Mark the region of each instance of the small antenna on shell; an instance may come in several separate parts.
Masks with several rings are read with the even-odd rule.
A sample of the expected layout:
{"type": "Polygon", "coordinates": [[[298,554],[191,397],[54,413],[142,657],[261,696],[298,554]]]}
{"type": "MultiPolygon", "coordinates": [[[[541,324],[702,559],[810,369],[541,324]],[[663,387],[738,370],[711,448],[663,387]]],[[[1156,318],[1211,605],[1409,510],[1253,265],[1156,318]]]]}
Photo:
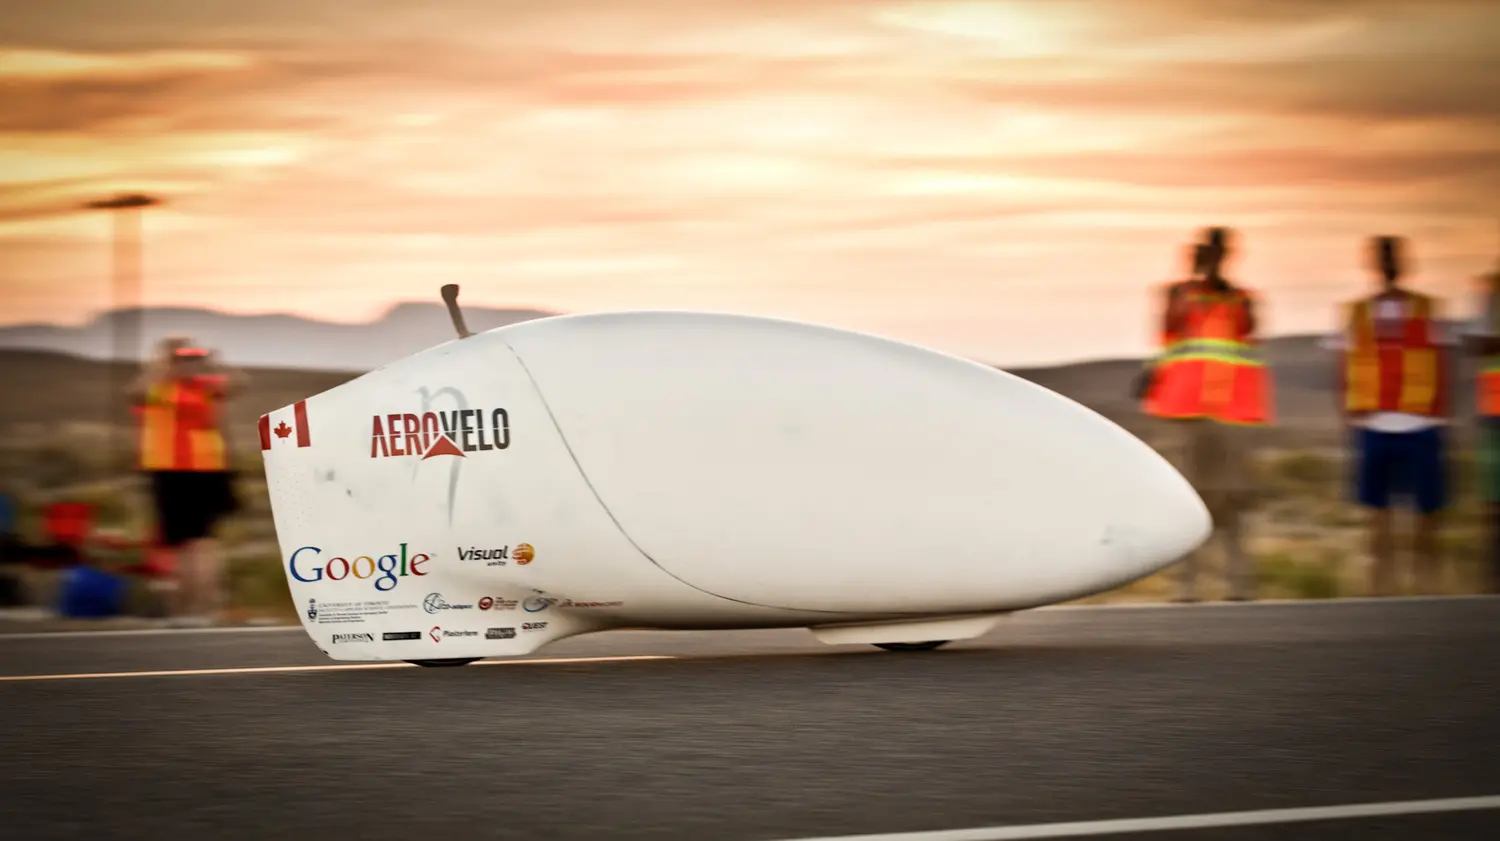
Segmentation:
{"type": "Polygon", "coordinates": [[[462,312],[458,304],[459,286],[455,284],[448,284],[441,287],[441,296],[447,308],[455,329],[460,339],[467,338],[473,334],[469,331],[464,320],[462,312]]]}

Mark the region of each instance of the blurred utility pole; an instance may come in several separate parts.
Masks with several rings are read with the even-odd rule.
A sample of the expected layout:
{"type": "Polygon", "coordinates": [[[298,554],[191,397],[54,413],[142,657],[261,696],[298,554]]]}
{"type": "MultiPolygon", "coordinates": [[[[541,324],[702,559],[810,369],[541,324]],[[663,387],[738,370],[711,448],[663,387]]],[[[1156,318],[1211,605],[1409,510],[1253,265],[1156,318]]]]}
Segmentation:
{"type": "Polygon", "coordinates": [[[110,368],[107,419],[112,421],[111,465],[119,453],[130,453],[133,424],[130,407],[124,393],[140,351],[141,334],[142,210],[162,204],[162,199],[143,194],[122,194],[114,197],[87,203],[83,209],[111,211],[113,233],[112,256],[112,316],[110,320],[113,342],[113,358],[110,368]]]}

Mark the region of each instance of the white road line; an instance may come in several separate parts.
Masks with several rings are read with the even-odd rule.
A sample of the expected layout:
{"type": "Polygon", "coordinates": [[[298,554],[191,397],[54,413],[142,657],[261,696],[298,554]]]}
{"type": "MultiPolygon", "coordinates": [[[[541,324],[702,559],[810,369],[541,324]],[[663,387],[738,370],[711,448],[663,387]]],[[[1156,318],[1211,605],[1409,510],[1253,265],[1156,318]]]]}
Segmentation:
{"type": "Polygon", "coordinates": [[[1301,822],[1500,809],[1500,795],[1473,797],[1344,805],[1127,819],[991,827],[966,829],[788,839],[783,841],[1013,841],[1019,839],[1069,838],[1118,834],[1295,823],[1301,822]]]}
{"type": "MultiPolygon", "coordinates": [[[[376,662],[350,665],[326,665],[228,668],[98,673],[55,674],[0,676],[0,682],[49,681],[91,679],[210,675],[227,675],[273,673],[368,670],[421,667],[403,662],[376,662]]],[[[469,665],[474,666],[561,664],[677,659],[667,655],[636,655],[624,656],[498,660],[482,660],[469,665]]]]}

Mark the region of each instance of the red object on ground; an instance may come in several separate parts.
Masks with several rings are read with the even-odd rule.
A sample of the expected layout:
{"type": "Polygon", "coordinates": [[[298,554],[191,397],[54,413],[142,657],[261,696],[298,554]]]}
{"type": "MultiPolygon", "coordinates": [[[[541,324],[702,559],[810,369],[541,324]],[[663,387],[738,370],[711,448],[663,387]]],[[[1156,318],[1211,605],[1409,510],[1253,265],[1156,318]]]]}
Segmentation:
{"type": "Polygon", "coordinates": [[[78,502],[63,502],[50,505],[43,512],[43,531],[46,538],[54,544],[78,548],[91,537],[96,510],[94,504],[78,502]]]}
{"type": "Polygon", "coordinates": [[[142,561],[119,571],[153,578],[170,578],[176,575],[176,553],[170,548],[159,544],[159,534],[155,532],[138,541],[111,534],[98,534],[94,532],[96,508],[93,504],[77,502],[55,503],[44,509],[42,527],[46,539],[53,545],[70,547],[82,554],[91,547],[115,550],[138,548],[144,553],[142,561]]]}
{"type": "Polygon", "coordinates": [[[123,570],[129,573],[155,579],[170,579],[176,575],[177,563],[176,553],[173,549],[159,543],[159,531],[154,531],[131,545],[142,550],[142,560],[123,570]]]}

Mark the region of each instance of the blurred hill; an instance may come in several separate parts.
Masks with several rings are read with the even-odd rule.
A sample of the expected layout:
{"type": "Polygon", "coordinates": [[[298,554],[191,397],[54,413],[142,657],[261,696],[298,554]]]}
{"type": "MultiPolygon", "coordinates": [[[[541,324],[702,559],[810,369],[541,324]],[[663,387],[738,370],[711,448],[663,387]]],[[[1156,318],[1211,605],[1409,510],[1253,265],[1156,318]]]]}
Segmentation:
{"type": "MultiPolygon", "coordinates": [[[[140,314],[143,354],[159,339],[172,334],[184,335],[220,351],[225,361],[240,367],[367,371],[436,344],[435,338],[452,336],[452,326],[444,305],[436,302],[397,303],[380,318],[368,323],[343,324],[281,314],[239,315],[198,308],[145,308],[132,311],[140,314]]],[[[0,348],[50,351],[100,360],[110,359],[113,323],[130,310],[108,311],[81,327],[37,324],[0,327],[0,348]]],[[[465,306],[464,313],[469,329],[479,332],[556,313],[535,310],[465,306]]]]}
{"type": "MultiPolygon", "coordinates": [[[[1263,353],[1274,374],[1276,424],[1259,431],[1265,445],[1290,448],[1340,447],[1346,442],[1337,409],[1337,378],[1335,353],[1322,346],[1323,335],[1282,336],[1264,341],[1263,353]]],[[[1086,405],[1150,441],[1154,432],[1150,418],[1142,418],[1130,393],[1130,382],[1140,371],[1141,359],[1119,359],[1024,369],[1008,370],[1086,405]]],[[[1472,386],[1477,368],[1472,359],[1461,357],[1454,372],[1457,384],[1455,413],[1462,426],[1473,415],[1474,395],[1472,386]]]]}
{"type": "MultiPolygon", "coordinates": [[[[256,325],[275,324],[258,333],[232,316],[216,321],[211,315],[199,324],[218,327],[217,334],[201,328],[186,331],[226,350],[228,360],[267,359],[259,364],[238,362],[251,375],[251,388],[230,406],[231,429],[238,450],[255,446],[255,423],[261,414],[333,387],[388,361],[446,340],[452,329],[441,306],[404,305],[376,324],[343,326],[286,318],[276,321],[246,319],[256,325]],[[299,323],[311,323],[314,336],[296,335],[299,323]],[[384,324],[400,325],[382,333],[384,324]]],[[[0,349],[0,437],[19,443],[21,439],[35,440],[68,425],[102,426],[109,406],[108,363],[53,351],[0,349]]],[[[1293,336],[1267,340],[1264,350],[1274,372],[1278,423],[1260,432],[1266,445],[1290,448],[1340,447],[1343,436],[1335,409],[1333,357],[1314,336],[1293,336]]],[[[1140,415],[1130,389],[1142,363],[1137,359],[1113,359],[1008,371],[1081,402],[1150,441],[1156,432],[1151,422],[1140,415]]],[[[486,329],[499,319],[521,320],[546,314],[527,310],[465,310],[472,328],[486,329]]],[[[1468,418],[1473,403],[1472,388],[1460,388],[1458,417],[1468,418]]],[[[1472,383],[1473,364],[1465,359],[1457,373],[1461,383],[1472,383]]]]}

